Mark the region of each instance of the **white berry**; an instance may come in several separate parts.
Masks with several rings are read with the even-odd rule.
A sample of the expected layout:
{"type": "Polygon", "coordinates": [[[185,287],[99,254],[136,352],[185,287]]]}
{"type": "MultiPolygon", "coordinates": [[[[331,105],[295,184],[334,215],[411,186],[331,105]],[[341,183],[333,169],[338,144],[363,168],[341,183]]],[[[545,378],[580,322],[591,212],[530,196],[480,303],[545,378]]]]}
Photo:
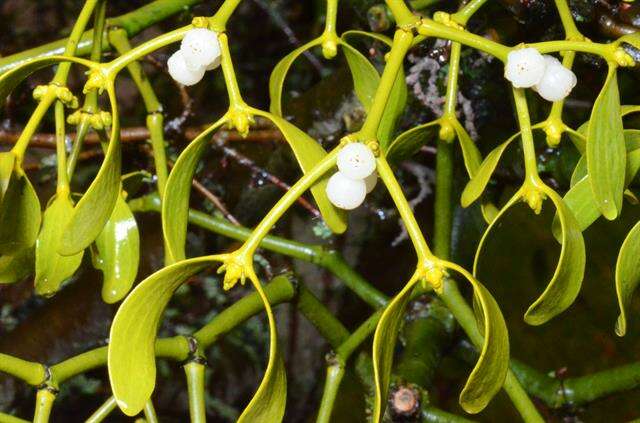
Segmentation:
{"type": "Polygon", "coordinates": [[[199,82],[203,77],[205,72],[205,68],[200,68],[196,70],[193,70],[187,67],[181,50],[174,53],[167,61],[168,70],[171,77],[176,81],[183,85],[190,86],[199,82]]]}
{"type": "Polygon", "coordinates": [[[221,51],[217,33],[213,31],[203,28],[195,28],[188,31],[182,41],[180,50],[182,51],[187,67],[194,69],[205,68],[208,70],[215,68],[219,64],[221,51]]]}
{"type": "Polygon", "coordinates": [[[337,167],[345,176],[352,179],[361,180],[372,174],[375,170],[376,166],[375,157],[370,148],[361,143],[354,142],[346,145],[339,151],[337,158],[337,167]]]}
{"type": "Polygon", "coordinates": [[[362,204],[366,195],[366,186],[364,181],[352,179],[346,176],[341,172],[336,172],[329,180],[326,189],[327,196],[331,203],[337,207],[342,209],[351,210],[356,208],[362,204]]]}
{"type": "Polygon", "coordinates": [[[509,80],[515,88],[528,88],[533,86],[541,80],[546,68],[546,62],[544,57],[534,48],[525,48],[511,51],[508,55],[504,73],[505,78],[509,80]]]}
{"type": "Polygon", "coordinates": [[[561,62],[556,58],[545,54],[546,68],[542,78],[533,88],[546,100],[553,102],[561,100],[568,96],[577,83],[577,77],[571,70],[563,66],[561,62]]]}
{"type": "Polygon", "coordinates": [[[374,171],[374,172],[365,178],[364,181],[366,188],[366,194],[370,193],[374,189],[377,184],[378,176],[377,172],[374,171]]]}

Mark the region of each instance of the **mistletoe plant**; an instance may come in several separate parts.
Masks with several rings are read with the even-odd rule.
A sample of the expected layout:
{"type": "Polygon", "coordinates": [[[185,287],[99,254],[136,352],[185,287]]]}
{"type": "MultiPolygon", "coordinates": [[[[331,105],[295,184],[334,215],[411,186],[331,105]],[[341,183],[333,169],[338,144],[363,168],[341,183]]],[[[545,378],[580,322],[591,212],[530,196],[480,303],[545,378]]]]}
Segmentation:
{"type": "MultiPolygon", "coordinates": [[[[640,168],[640,137],[637,130],[624,128],[623,117],[640,110],[640,106],[621,106],[617,79],[618,69],[637,64],[627,50],[640,47],[640,37],[628,34],[607,45],[590,41],[577,30],[565,0],[555,1],[567,38],[508,47],[467,31],[466,23],[487,0],[471,0],[455,13],[436,12],[431,19],[416,13],[402,0],[385,0],[396,26],[393,37],[353,30],[337,34],[338,1],[328,0],[323,34],[286,55],[274,68],[269,82],[270,111],[262,110],[245,103],[237,80],[225,26],[241,0],[225,0],[214,15],[195,17],[192,23],[132,47],[127,36],[134,32],[126,18],[105,20],[106,0],[87,0],[60,54],[17,59],[0,67],[0,97],[2,101],[29,75],[40,69],[57,65],[54,79],[32,92],[37,104],[12,150],[0,153],[0,263],[3,283],[14,282],[34,271],[36,293],[51,297],[78,268],[87,248],[104,276],[103,300],[112,304],[123,299],[111,327],[108,347],[98,348],[50,367],[2,354],[0,369],[39,387],[34,421],[46,422],[59,385],[73,375],[107,363],[113,395],[89,421],[101,421],[116,405],[130,417],[144,411],[149,422],[155,419],[150,400],[156,384],[156,357],[167,357],[185,362],[192,421],[204,421],[204,350],[235,325],[263,308],[269,327],[269,358],[261,383],[238,419],[244,422],[279,422],[285,414],[287,382],[272,305],[292,298],[292,284],[282,279],[263,286],[253,265],[259,247],[320,264],[337,273],[336,262],[314,249],[268,236],[270,231],[302,194],[310,189],[327,227],[337,235],[347,231],[346,210],[358,207],[380,178],[406,228],[416,254],[415,270],[402,289],[388,300],[373,288],[349,285],[379,310],[351,335],[331,335],[332,316],[315,319],[334,347],[317,421],[329,421],[348,358],[371,334],[374,388],[371,420],[380,422],[385,415],[397,338],[409,301],[431,290],[441,298],[480,353],[458,400],[467,413],[481,412],[501,388],[505,390],[525,422],[543,421],[520,382],[509,368],[508,330],[497,302],[475,275],[487,236],[515,203],[524,202],[537,214],[547,198],[557,211],[552,230],[562,248],[552,280],[523,316],[530,325],[541,325],[569,308],[580,291],[586,258],[582,232],[601,215],[612,221],[620,215],[624,198],[636,199],[628,188],[640,168]],[[201,219],[213,226],[213,230],[244,241],[235,251],[187,258],[185,248],[188,222],[196,222],[199,215],[188,208],[193,176],[213,134],[225,126],[247,136],[258,118],[267,119],[282,132],[303,174],[251,231],[201,219]],[[351,72],[355,92],[367,115],[360,129],[343,137],[330,152],[284,117],[282,99],[286,74],[299,56],[319,45],[326,60],[343,54],[351,72]],[[170,75],[182,85],[195,85],[209,72],[222,72],[228,96],[229,108],[185,147],[168,175],[161,105],[138,61],[162,47],[181,42],[167,63],[170,75]],[[483,158],[456,115],[462,46],[484,52],[504,62],[506,82],[511,84],[519,131],[483,158]],[[257,292],[234,305],[192,336],[157,339],[158,328],[173,293],[192,276],[212,268],[222,275],[225,291],[248,280],[257,292]],[[131,199],[123,187],[130,175],[121,175],[120,115],[114,80],[127,68],[144,100],[156,169],[158,195],[131,199]],[[444,111],[437,119],[397,135],[397,121],[408,99],[403,67],[409,49],[434,38],[451,41],[444,111]],[[394,173],[394,167],[432,139],[437,142],[435,250],[431,250],[394,173]],[[478,247],[473,273],[450,260],[452,170],[453,144],[458,141],[469,178],[460,200],[465,208],[479,199],[488,227],[478,247]],[[57,190],[41,214],[41,204],[24,170],[25,151],[50,108],[54,107],[57,153],[57,190]],[[607,62],[608,73],[589,120],[575,130],[562,121],[564,99],[579,81],[571,70],[576,53],[596,54],[607,62]],[[563,197],[541,179],[538,170],[533,131],[543,131],[551,148],[568,138],[582,155],[572,175],[571,187],[563,197]],[[160,209],[167,264],[131,289],[137,275],[140,236],[131,210],[160,209]],[[483,194],[506,149],[520,139],[525,172],[523,183],[507,203],[499,207],[483,194]],[[105,153],[100,170],[84,193],[71,192],[70,184],[88,132],[97,132],[105,153]],[[389,47],[381,74],[351,42],[356,38],[367,38],[389,47]],[[532,124],[527,102],[527,87],[554,104],[546,120],[532,124]],[[83,103],[65,86],[72,65],[86,70],[83,103]],[[473,308],[468,305],[457,288],[456,280],[468,282],[473,290],[473,308]],[[66,124],[78,126],[71,152],[66,149],[66,124]],[[107,45],[118,53],[112,61],[100,62],[107,45]],[[106,96],[110,109],[101,110],[99,96],[106,96]],[[93,32],[84,32],[93,15],[93,32]],[[90,51],[80,42],[89,41],[90,51]]],[[[622,336],[626,331],[626,310],[640,278],[640,223],[633,228],[621,248],[616,269],[616,287],[621,310],[615,331],[622,336]]]]}

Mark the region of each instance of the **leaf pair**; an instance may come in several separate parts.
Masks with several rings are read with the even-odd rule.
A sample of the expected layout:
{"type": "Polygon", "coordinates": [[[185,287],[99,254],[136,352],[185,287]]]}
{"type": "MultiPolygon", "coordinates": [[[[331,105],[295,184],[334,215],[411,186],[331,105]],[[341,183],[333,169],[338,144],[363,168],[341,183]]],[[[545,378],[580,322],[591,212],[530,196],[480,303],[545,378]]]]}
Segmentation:
{"type": "MultiPolygon", "coordinates": [[[[551,280],[544,291],[536,301],[529,307],[524,316],[525,322],[532,325],[541,325],[568,308],[574,301],[580,291],[585,269],[586,259],[584,240],[579,225],[571,211],[557,193],[542,183],[538,189],[551,200],[556,208],[561,235],[559,240],[562,246],[557,265],[551,280]]],[[[474,275],[477,276],[482,250],[489,234],[502,216],[517,202],[524,199],[525,187],[523,187],[509,200],[486,230],[478,246],[474,262],[474,275]]]]}
{"type": "MultiPolygon", "coordinates": [[[[155,351],[155,342],[162,315],[175,290],[191,277],[211,267],[216,262],[220,260],[220,256],[207,256],[185,260],[163,268],[140,283],[124,301],[117,312],[111,327],[108,354],[108,368],[112,390],[119,406],[125,414],[132,416],[141,411],[153,392],[156,380],[155,351]]],[[[275,320],[269,303],[255,275],[251,272],[250,277],[264,304],[269,322],[270,334],[270,357],[264,377],[255,395],[238,420],[245,422],[278,422],[283,418],[286,400],[286,378],[283,361],[278,348],[275,320]]]]}
{"type": "MultiPolygon", "coordinates": [[[[185,246],[188,218],[189,200],[191,184],[196,167],[213,133],[227,121],[226,115],[208,128],[189,144],[187,148],[182,152],[168,178],[162,209],[163,230],[168,249],[167,253],[170,263],[185,259],[185,246]]],[[[328,154],[316,141],[304,132],[285,120],[272,114],[252,108],[253,113],[271,120],[279,129],[289,144],[304,173],[308,172],[328,154]]],[[[327,176],[318,181],[311,187],[311,191],[317,203],[324,220],[332,231],[340,234],[346,230],[346,216],[344,212],[337,209],[331,204],[326,196],[327,176]]]]}
{"type": "MultiPolygon", "coordinates": [[[[466,271],[453,263],[441,262],[444,266],[461,274],[473,287],[477,310],[478,327],[483,331],[481,354],[459,398],[461,406],[469,413],[479,413],[503,385],[508,370],[509,354],[509,346],[507,328],[500,310],[495,300],[482,284],[466,271]]],[[[417,272],[399,294],[392,299],[385,309],[376,328],[373,344],[373,359],[375,386],[375,399],[372,422],[381,422],[385,410],[391,376],[395,346],[407,306],[411,298],[414,287],[420,278],[417,272]]],[[[445,282],[445,292],[449,282],[445,282]]]]}

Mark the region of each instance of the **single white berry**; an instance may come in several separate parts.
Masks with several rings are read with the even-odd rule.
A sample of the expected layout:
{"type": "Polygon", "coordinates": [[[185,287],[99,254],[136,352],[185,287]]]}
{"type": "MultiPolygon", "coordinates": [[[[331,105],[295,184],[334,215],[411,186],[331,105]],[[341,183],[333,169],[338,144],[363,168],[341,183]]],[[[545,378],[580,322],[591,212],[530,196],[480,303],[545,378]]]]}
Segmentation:
{"type": "Polygon", "coordinates": [[[366,188],[366,194],[370,193],[374,189],[377,184],[378,179],[378,175],[376,171],[374,171],[374,172],[365,178],[364,180],[366,188]]]}
{"type": "Polygon", "coordinates": [[[542,54],[538,52],[535,48],[525,48],[511,51],[508,55],[504,73],[505,78],[509,80],[515,88],[528,88],[533,86],[541,80],[546,68],[546,61],[542,54]]]}
{"type": "Polygon", "coordinates": [[[177,50],[167,61],[168,70],[171,77],[176,81],[183,85],[190,86],[199,82],[203,78],[205,71],[203,67],[196,70],[193,70],[187,67],[181,50],[177,50]]]}
{"type": "Polygon", "coordinates": [[[353,179],[360,180],[365,178],[374,172],[376,167],[375,156],[369,147],[361,143],[354,142],[346,145],[339,151],[337,158],[337,168],[347,177],[353,179]]]}
{"type": "Polygon", "coordinates": [[[571,70],[563,66],[561,62],[556,58],[545,54],[546,68],[542,78],[533,88],[546,100],[553,102],[561,100],[568,96],[577,83],[577,77],[571,70]]]}
{"type": "Polygon", "coordinates": [[[221,52],[218,36],[216,32],[203,28],[195,28],[188,31],[185,35],[182,41],[180,50],[182,51],[187,66],[192,69],[206,68],[207,70],[211,70],[219,65],[221,52]]]}
{"type": "Polygon", "coordinates": [[[330,177],[326,189],[327,196],[331,203],[337,207],[342,209],[351,210],[356,208],[362,204],[366,196],[366,186],[364,180],[357,180],[349,178],[339,171],[330,177]]]}

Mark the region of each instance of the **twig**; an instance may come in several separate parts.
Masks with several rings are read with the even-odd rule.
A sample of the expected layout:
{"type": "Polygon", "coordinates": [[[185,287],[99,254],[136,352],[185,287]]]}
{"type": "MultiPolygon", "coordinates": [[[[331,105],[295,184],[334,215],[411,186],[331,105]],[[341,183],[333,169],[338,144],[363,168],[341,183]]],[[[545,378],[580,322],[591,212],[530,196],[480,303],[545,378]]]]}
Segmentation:
{"type": "Polygon", "coordinates": [[[235,225],[239,226],[240,222],[230,213],[222,201],[214,194],[203,185],[194,178],[192,181],[192,186],[201,194],[215,206],[223,215],[226,218],[235,225]]]}

